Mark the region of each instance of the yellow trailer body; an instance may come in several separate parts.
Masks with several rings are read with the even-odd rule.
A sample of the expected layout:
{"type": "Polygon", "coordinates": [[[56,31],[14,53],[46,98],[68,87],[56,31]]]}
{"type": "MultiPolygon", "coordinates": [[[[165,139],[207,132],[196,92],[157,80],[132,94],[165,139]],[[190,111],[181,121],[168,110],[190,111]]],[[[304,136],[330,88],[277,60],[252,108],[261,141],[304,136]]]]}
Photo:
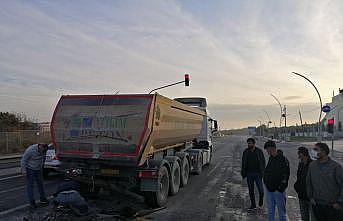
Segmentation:
{"type": "Polygon", "coordinates": [[[149,156],[157,152],[184,145],[188,142],[199,137],[202,129],[202,122],[206,116],[205,112],[170,99],[157,94],[152,95],[144,94],[135,95],[127,94],[125,95],[76,95],[62,96],[56,107],[51,124],[52,138],[58,155],[61,160],[70,160],[74,158],[83,159],[93,159],[117,162],[119,164],[136,166],[144,163],[149,156]]]}

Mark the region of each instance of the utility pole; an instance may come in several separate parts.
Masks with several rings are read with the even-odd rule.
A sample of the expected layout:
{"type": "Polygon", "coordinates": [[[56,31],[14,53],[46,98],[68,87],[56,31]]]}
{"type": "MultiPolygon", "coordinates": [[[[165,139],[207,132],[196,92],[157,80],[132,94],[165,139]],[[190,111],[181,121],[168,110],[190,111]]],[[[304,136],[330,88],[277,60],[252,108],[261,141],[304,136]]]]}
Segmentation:
{"type": "Polygon", "coordinates": [[[260,135],[262,138],[262,122],[263,121],[259,120],[258,121],[260,125],[260,135]]]}
{"type": "Polygon", "coordinates": [[[285,129],[284,127],[284,140],[286,141],[287,134],[286,136],[287,130],[287,112],[286,105],[284,105],[282,117],[284,117],[285,120],[284,125],[285,129]]]}
{"type": "Polygon", "coordinates": [[[281,138],[282,131],[281,127],[282,127],[281,123],[282,125],[282,107],[281,103],[277,97],[275,95],[271,94],[270,94],[274,99],[276,101],[280,108],[280,117],[279,128],[279,132],[277,132],[278,136],[278,139],[281,138]],[[280,137],[279,135],[280,132],[280,137]]]}
{"type": "Polygon", "coordinates": [[[301,128],[303,136],[304,138],[304,131],[302,117],[301,111],[299,108],[299,113],[301,125],[301,128]]]}

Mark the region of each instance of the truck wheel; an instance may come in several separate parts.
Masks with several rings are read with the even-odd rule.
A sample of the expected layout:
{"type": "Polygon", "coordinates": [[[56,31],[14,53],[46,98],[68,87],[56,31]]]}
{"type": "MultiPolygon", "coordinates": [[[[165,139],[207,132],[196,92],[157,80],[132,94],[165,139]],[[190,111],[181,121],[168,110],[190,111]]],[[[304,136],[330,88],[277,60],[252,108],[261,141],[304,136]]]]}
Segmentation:
{"type": "Polygon", "coordinates": [[[189,163],[187,157],[184,157],[183,160],[182,164],[181,173],[180,186],[183,187],[187,185],[188,184],[190,169],[189,163]]]}
{"type": "Polygon", "coordinates": [[[180,177],[181,175],[179,162],[175,161],[171,169],[171,174],[169,193],[171,195],[175,195],[179,192],[180,184],[180,177]]]}
{"type": "Polygon", "coordinates": [[[200,175],[202,171],[203,163],[203,157],[201,153],[200,154],[197,164],[197,167],[195,171],[195,174],[200,175]]]}
{"type": "Polygon", "coordinates": [[[159,176],[158,180],[159,188],[157,192],[146,192],[144,193],[146,202],[149,205],[154,208],[156,208],[164,206],[166,204],[169,190],[169,176],[167,168],[164,166],[162,166],[159,171],[159,176]]]}

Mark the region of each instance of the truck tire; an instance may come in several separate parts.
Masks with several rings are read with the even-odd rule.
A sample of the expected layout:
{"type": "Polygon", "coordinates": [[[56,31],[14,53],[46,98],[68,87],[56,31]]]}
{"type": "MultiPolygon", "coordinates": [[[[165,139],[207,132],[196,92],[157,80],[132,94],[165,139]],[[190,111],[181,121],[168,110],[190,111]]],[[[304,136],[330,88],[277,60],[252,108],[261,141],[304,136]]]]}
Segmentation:
{"type": "Polygon", "coordinates": [[[197,175],[200,175],[202,171],[203,163],[203,157],[201,153],[199,153],[200,155],[197,163],[197,167],[195,171],[196,176],[197,175]]]}
{"type": "Polygon", "coordinates": [[[159,184],[159,188],[157,192],[145,192],[144,194],[146,202],[149,205],[153,208],[156,208],[161,207],[165,205],[167,201],[169,189],[169,173],[167,168],[165,167],[167,166],[162,166],[159,170],[159,175],[158,180],[159,184]]]}
{"type": "Polygon", "coordinates": [[[170,176],[170,181],[169,194],[172,195],[176,195],[179,191],[180,185],[180,181],[181,173],[180,166],[178,162],[179,161],[175,161],[172,166],[170,176]]]}
{"type": "Polygon", "coordinates": [[[187,185],[188,183],[190,171],[190,167],[189,162],[187,158],[188,157],[184,157],[182,160],[181,173],[180,182],[180,186],[183,187],[187,185]]]}

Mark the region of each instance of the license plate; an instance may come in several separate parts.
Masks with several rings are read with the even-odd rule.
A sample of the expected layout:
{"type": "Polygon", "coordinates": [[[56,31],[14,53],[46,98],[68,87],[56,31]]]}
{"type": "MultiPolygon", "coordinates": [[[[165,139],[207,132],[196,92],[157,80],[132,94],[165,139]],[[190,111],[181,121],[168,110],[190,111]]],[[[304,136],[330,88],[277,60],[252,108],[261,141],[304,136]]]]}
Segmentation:
{"type": "Polygon", "coordinates": [[[101,173],[104,175],[113,176],[118,176],[119,174],[119,170],[111,169],[101,169],[101,173]]]}

